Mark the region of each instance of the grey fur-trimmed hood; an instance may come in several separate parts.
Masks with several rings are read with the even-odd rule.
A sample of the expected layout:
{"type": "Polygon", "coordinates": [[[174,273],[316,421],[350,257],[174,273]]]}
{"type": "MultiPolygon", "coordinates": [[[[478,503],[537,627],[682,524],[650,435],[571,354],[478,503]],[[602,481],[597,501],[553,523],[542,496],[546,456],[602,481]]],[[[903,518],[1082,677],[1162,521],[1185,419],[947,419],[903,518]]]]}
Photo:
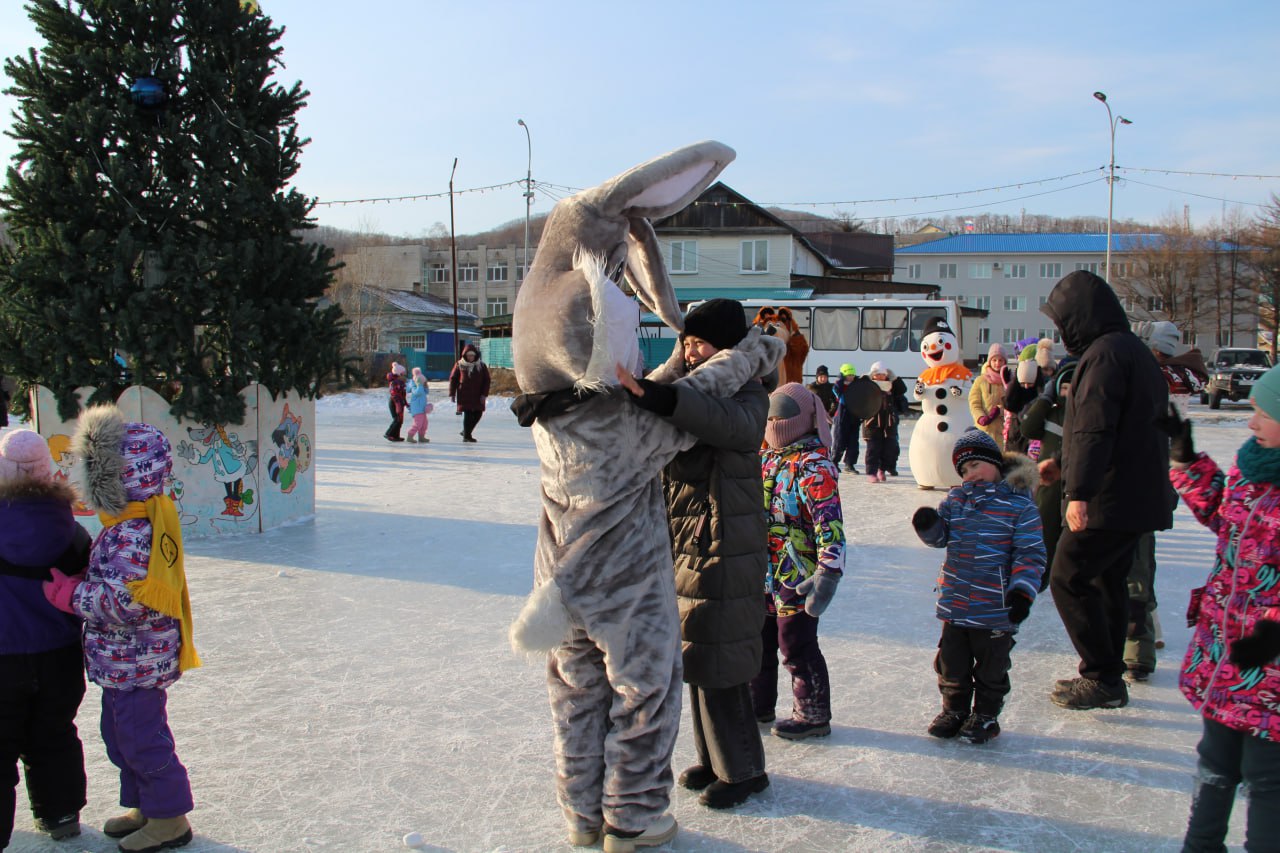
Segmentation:
{"type": "Polygon", "coordinates": [[[90,407],[83,412],[69,449],[76,459],[70,477],[80,493],[85,504],[92,509],[116,515],[123,511],[128,501],[122,479],[124,464],[121,447],[125,434],[125,420],[119,409],[113,405],[90,407]]]}
{"type": "Polygon", "coordinates": [[[1021,453],[1007,451],[1003,453],[1004,466],[1004,478],[1011,488],[1029,496],[1033,495],[1039,482],[1039,469],[1037,463],[1028,456],[1021,453]]]}

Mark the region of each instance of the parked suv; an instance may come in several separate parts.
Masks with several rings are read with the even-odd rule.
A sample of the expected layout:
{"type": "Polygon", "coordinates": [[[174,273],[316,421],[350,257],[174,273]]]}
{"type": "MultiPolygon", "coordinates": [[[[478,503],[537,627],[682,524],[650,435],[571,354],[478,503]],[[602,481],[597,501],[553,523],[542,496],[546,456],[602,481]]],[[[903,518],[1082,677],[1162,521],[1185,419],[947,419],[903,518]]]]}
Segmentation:
{"type": "Polygon", "coordinates": [[[1247,399],[1255,382],[1271,365],[1270,357],[1264,350],[1247,348],[1223,348],[1216,352],[1209,366],[1210,380],[1201,394],[1201,404],[1207,403],[1211,409],[1219,409],[1223,399],[1238,401],[1247,399]]]}

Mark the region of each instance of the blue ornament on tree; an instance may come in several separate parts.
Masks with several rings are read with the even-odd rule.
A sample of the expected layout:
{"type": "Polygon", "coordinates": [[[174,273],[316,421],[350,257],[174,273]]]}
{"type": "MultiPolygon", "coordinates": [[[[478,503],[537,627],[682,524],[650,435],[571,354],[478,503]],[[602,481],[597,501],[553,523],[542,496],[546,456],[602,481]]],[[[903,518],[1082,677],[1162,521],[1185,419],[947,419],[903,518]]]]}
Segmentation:
{"type": "Polygon", "coordinates": [[[163,84],[158,78],[151,76],[143,76],[136,79],[130,87],[130,96],[133,103],[141,110],[145,112],[155,112],[163,109],[169,98],[163,84]]]}

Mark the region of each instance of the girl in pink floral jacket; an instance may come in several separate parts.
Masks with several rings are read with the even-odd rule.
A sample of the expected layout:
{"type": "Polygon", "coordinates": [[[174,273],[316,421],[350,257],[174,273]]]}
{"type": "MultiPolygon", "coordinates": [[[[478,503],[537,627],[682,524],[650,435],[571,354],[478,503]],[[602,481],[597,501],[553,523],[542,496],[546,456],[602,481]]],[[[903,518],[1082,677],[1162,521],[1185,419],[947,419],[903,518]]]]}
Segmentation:
{"type": "Polygon", "coordinates": [[[1215,563],[1205,586],[1193,591],[1188,620],[1195,630],[1180,675],[1181,690],[1204,717],[1204,732],[1198,748],[1199,768],[1183,851],[1222,850],[1236,788],[1243,782],[1249,790],[1245,849],[1259,849],[1280,839],[1280,492],[1280,368],[1273,368],[1258,384],[1250,398],[1256,410],[1248,425],[1253,435],[1238,451],[1236,462],[1225,474],[1206,454],[1193,451],[1190,424],[1172,413],[1171,481],[1198,520],[1218,534],[1215,563]]]}

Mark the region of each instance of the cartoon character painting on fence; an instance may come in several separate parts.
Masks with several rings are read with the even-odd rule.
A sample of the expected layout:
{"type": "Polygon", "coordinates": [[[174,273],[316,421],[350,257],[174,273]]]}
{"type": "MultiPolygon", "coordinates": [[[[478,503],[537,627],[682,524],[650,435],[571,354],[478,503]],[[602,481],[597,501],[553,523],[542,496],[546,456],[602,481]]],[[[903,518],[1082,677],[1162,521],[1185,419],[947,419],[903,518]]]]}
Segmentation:
{"type": "Polygon", "coordinates": [[[253,516],[253,508],[246,514],[245,507],[254,505],[254,479],[249,480],[250,488],[246,488],[246,479],[252,478],[258,466],[257,440],[241,440],[237,433],[227,433],[225,425],[205,424],[198,427],[186,427],[190,441],[180,441],[176,454],[192,466],[211,464],[213,472],[213,478],[224,486],[225,491],[223,516],[235,519],[253,516]]]}
{"type": "Polygon", "coordinates": [[[295,488],[297,475],[306,471],[310,465],[312,453],[310,437],[302,432],[302,418],[291,413],[289,406],[286,402],[280,423],[270,434],[274,448],[271,456],[267,461],[267,470],[270,480],[279,485],[282,494],[289,494],[295,488]]]}

